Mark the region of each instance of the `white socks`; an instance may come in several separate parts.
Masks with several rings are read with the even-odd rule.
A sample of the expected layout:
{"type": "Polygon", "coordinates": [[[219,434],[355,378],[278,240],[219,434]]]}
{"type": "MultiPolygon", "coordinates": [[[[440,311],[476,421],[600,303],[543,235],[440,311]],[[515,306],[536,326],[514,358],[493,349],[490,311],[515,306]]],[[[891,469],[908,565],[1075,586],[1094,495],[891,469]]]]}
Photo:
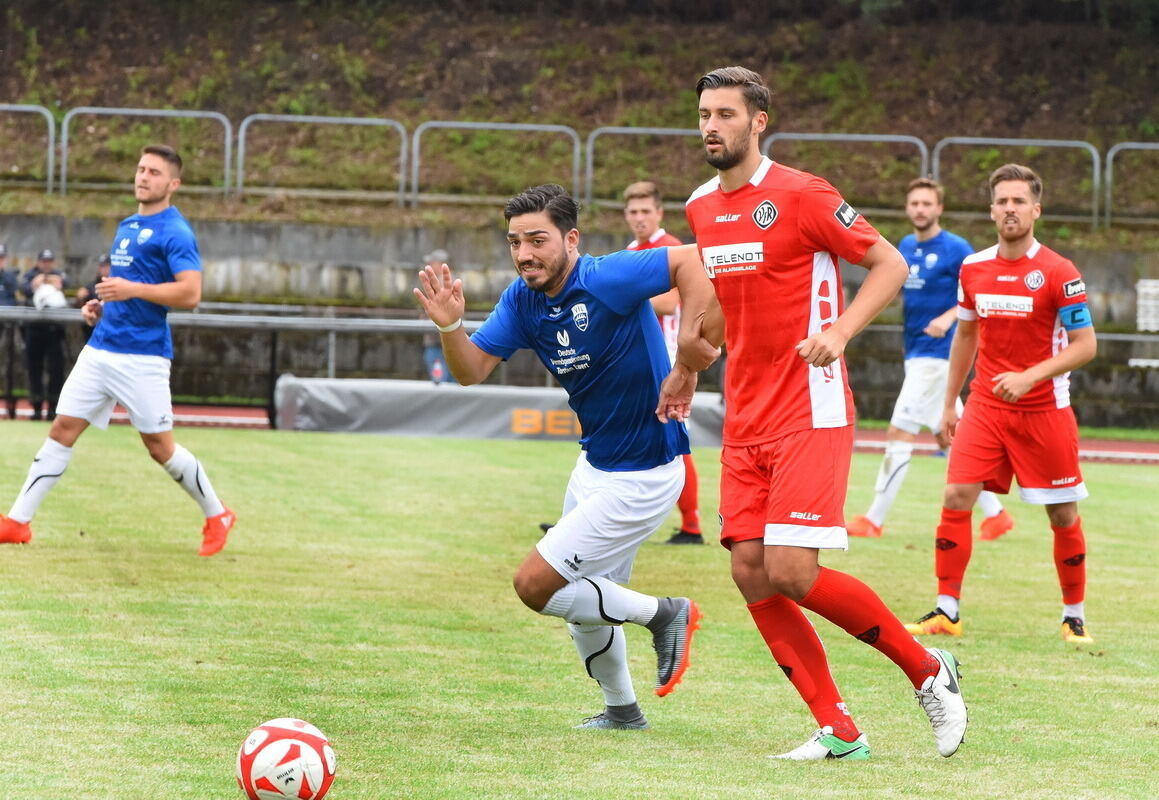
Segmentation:
{"type": "Polygon", "coordinates": [[[985,518],[993,517],[999,514],[1003,510],[1003,506],[997,495],[992,492],[986,491],[982,491],[978,497],[977,504],[982,511],[985,518]]]}
{"type": "Polygon", "coordinates": [[[72,448],[62,445],[49,437],[33,459],[26,480],[16,500],[7,516],[21,523],[26,523],[30,521],[41,503],[66,469],[71,458],[72,448]]]}
{"type": "Polygon", "coordinates": [[[561,617],[570,623],[581,625],[617,625],[627,622],[645,625],[655,616],[659,603],[658,598],[633,591],[602,577],[585,577],[568,584],[553,595],[540,613],[545,615],[561,617]]]}
{"type": "Polygon", "coordinates": [[[163,466],[167,473],[177,481],[182,487],[199,505],[207,518],[219,515],[224,512],[225,508],[217,496],[202,466],[195,456],[179,444],[175,444],[174,455],[163,466]]]}
{"type": "Polygon", "coordinates": [[[1085,621],[1084,602],[1073,604],[1063,604],[1062,616],[1063,618],[1070,617],[1074,617],[1085,621]]]}
{"type": "Polygon", "coordinates": [[[875,484],[875,498],[865,516],[875,525],[881,526],[903,483],[912,457],[913,443],[906,441],[886,441],[884,457],[875,484]]]}
{"type": "Polygon", "coordinates": [[[569,624],[569,629],[578,652],[590,677],[597,681],[603,693],[606,706],[621,706],[636,703],[636,697],[629,672],[624,631],[618,626],[569,624]]]}
{"type": "Polygon", "coordinates": [[[953,620],[959,619],[960,610],[959,599],[948,595],[938,594],[936,603],[937,607],[947,614],[953,620]]]}

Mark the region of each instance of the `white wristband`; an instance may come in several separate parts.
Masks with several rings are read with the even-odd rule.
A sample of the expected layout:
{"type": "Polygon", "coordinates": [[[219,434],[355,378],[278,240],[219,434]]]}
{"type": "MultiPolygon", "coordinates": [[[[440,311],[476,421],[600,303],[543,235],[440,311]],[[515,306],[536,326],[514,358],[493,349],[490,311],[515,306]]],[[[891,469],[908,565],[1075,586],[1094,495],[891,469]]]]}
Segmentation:
{"type": "Polygon", "coordinates": [[[462,326],[463,322],[461,317],[454,322],[446,326],[442,326],[435,323],[436,327],[439,331],[439,332],[444,334],[453,332],[462,326]]]}

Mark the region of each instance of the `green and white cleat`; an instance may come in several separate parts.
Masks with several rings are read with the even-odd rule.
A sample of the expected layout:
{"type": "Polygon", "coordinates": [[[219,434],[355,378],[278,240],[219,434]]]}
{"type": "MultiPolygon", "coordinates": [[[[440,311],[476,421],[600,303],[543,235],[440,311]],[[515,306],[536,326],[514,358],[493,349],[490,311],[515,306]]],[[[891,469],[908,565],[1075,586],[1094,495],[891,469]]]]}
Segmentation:
{"type": "Polygon", "coordinates": [[[870,750],[866,734],[862,733],[853,742],[848,742],[834,735],[832,726],[826,726],[814,732],[808,741],[791,751],[777,755],[769,755],[768,758],[786,760],[807,761],[831,759],[866,760],[870,759],[870,750]]]}

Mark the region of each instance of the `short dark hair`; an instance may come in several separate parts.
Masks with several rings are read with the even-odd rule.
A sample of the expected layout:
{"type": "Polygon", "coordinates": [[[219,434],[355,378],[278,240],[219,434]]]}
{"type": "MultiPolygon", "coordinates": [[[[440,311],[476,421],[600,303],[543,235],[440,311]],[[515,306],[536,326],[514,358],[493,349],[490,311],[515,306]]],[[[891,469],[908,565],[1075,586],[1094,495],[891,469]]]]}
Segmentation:
{"type": "Polygon", "coordinates": [[[183,162],[179,154],[175,148],[165,144],[155,144],[146,146],[142,150],[142,155],[149,154],[159,156],[168,163],[175,167],[176,174],[180,176],[183,169],[183,162]]]}
{"type": "Polygon", "coordinates": [[[1041,202],[1043,190],[1042,180],[1033,169],[1019,164],[1009,163],[996,169],[991,175],[989,181],[992,201],[994,196],[994,189],[998,183],[1006,181],[1023,181],[1028,184],[1033,198],[1036,203],[1041,202]]]}
{"type": "Polygon", "coordinates": [[[504,209],[504,218],[508,223],[515,216],[546,211],[553,224],[565,235],[571,230],[577,228],[580,205],[563,187],[557,184],[545,184],[529,188],[508,200],[504,209]]]}
{"type": "Polygon", "coordinates": [[[626,187],[623,194],[625,204],[632,199],[638,199],[651,198],[657,207],[660,207],[662,203],[661,193],[655,182],[648,180],[633,183],[626,187]]]}
{"type": "Polygon", "coordinates": [[[920,177],[912,180],[908,185],[906,191],[906,198],[913,190],[922,188],[933,190],[936,194],[939,205],[944,204],[944,187],[937,181],[928,177],[920,177]]]}
{"type": "Polygon", "coordinates": [[[772,95],[772,91],[758,73],[740,66],[730,66],[716,69],[702,76],[695,85],[698,99],[704,90],[733,87],[740,87],[749,111],[754,114],[758,111],[768,112],[772,95]]]}

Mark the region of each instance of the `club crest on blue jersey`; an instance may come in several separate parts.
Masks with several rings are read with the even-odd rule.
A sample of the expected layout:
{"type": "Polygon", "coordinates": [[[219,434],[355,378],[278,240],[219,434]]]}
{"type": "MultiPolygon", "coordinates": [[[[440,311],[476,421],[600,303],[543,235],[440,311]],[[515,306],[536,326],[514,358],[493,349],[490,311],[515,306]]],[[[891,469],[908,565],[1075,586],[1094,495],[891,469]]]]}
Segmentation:
{"type": "Polygon", "coordinates": [[[137,244],[142,245],[150,239],[153,234],[153,229],[145,228],[140,230],[137,237],[137,244]]]}
{"type": "Polygon", "coordinates": [[[936,265],[938,261],[938,255],[935,253],[929,253],[925,255],[925,267],[928,269],[933,269],[936,265]]]}
{"type": "Polygon", "coordinates": [[[571,309],[573,320],[576,326],[581,332],[587,330],[589,319],[588,310],[586,305],[582,303],[576,303],[571,309]]]}

